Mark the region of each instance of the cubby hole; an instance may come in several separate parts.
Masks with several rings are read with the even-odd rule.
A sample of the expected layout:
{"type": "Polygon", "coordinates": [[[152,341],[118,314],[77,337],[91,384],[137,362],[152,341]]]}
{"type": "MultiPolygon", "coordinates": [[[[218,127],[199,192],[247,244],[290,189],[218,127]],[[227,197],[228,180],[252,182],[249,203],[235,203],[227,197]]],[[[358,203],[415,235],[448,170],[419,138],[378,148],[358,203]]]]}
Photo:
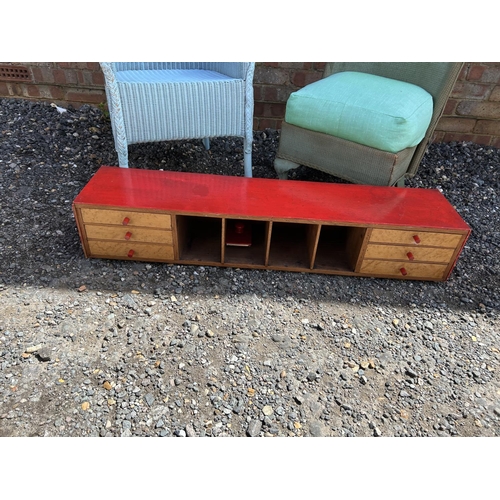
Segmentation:
{"type": "Polygon", "coordinates": [[[264,221],[237,219],[228,219],[225,221],[226,227],[225,226],[226,245],[224,251],[224,263],[230,264],[253,265],[265,265],[266,246],[269,222],[264,221]],[[240,238],[234,236],[238,234],[236,228],[241,223],[244,237],[240,238]]]}
{"type": "Polygon", "coordinates": [[[315,236],[317,232],[318,226],[309,224],[281,222],[273,222],[268,265],[279,268],[310,269],[315,236]]]}
{"type": "Polygon", "coordinates": [[[314,269],[321,270],[332,270],[354,272],[356,264],[366,230],[363,228],[354,227],[334,226],[324,225],[321,227],[314,265],[314,269]]]}
{"type": "Polygon", "coordinates": [[[176,221],[179,253],[179,259],[182,261],[212,263],[221,264],[221,258],[222,218],[177,215],[176,221]]]}

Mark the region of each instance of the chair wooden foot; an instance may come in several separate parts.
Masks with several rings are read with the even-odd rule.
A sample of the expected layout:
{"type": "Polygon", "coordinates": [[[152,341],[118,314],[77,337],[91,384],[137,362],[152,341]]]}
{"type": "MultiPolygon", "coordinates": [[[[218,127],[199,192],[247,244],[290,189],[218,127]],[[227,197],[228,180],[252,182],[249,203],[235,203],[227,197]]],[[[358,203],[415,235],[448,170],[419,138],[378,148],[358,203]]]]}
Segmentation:
{"type": "Polygon", "coordinates": [[[291,161],[279,158],[274,159],[274,167],[276,172],[279,179],[286,180],[288,179],[288,171],[296,168],[300,165],[291,161]]]}

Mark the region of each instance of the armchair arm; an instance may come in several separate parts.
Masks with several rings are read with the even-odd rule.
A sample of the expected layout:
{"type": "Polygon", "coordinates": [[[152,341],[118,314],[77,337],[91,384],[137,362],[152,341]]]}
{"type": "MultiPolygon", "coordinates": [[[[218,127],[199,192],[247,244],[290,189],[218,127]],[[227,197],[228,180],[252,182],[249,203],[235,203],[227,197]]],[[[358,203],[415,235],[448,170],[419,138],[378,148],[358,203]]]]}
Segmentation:
{"type": "Polygon", "coordinates": [[[251,82],[253,79],[254,67],[255,63],[241,62],[205,62],[200,64],[200,69],[204,69],[214,71],[228,76],[234,78],[245,80],[251,82]]]}
{"type": "MultiPolygon", "coordinates": [[[[105,78],[105,89],[112,127],[113,134],[117,151],[121,151],[126,158],[127,144],[121,99],[116,80],[116,76],[115,63],[101,62],[100,65],[105,78]]],[[[128,166],[128,162],[124,165],[119,166],[128,166]]]]}
{"type": "Polygon", "coordinates": [[[110,63],[101,63],[101,65],[109,65],[109,69],[114,72],[119,71],[143,70],[178,69],[202,69],[214,71],[231,77],[249,81],[253,80],[254,63],[234,62],[114,62],[110,63]]]}

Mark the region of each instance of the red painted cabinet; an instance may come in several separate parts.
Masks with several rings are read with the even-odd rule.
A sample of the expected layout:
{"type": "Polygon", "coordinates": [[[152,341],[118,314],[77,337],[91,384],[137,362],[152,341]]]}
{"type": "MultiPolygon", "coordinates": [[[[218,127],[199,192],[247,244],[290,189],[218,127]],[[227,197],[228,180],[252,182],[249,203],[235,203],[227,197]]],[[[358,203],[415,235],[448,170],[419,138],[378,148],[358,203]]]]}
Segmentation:
{"type": "Polygon", "coordinates": [[[85,257],[166,262],[182,264],[207,265],[423,280],[445,280],[449,276],[471,230],[441,193],[435,190],[293,181],[105,167],[101,167],[72,203],[85,257]]]}

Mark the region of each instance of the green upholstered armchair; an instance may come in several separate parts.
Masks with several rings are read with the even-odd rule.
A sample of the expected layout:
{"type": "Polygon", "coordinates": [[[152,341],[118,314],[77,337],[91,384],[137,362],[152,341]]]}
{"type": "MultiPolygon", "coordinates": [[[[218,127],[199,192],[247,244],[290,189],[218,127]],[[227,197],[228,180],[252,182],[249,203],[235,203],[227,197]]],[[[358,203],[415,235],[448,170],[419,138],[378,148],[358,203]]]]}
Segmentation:
{"type": "Polygon", "coordinates": [[[370,62],[344,63],[327,63],[322,79],[291,94],[287,102],[285,120],[282,125],[279,146],[274,165],[279,178],[286,179],[288,170],[304,165],[352,182],[360,184],[404,186],[404,179],[415,174],[462,67],[464,63],[416,62],[394,63],[370,62]]]}

